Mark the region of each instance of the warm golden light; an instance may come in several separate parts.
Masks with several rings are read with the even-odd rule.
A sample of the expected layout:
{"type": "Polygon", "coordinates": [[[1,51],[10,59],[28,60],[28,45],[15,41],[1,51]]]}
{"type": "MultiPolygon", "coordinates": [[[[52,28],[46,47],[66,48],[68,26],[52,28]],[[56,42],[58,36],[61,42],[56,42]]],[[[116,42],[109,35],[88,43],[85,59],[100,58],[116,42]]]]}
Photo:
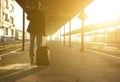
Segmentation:
{"type": "MultiPolygon", "coordinates": [[[[87,26],[88,25],[97,23],[97,24],[101,23],[101,24],[105,22],[105,23],[109,24],[109,22],[112,23],[112,22],[115,23],[112,21],[118,21],[120,18],[120,9],[119,11],[120,5],[120,0],[94,0],[92,3],[85,8],[85,14],[87,14],[87,19],[86,17],[85,24],[83,25],[87,26]]],[[[81,28],[81,21],[78,16],[81,14],[77,13],[79,14],[71,20],[71,31],[75,30],[79,28],[81,28]]],[[[69,32],[69,24],[67,23],[69,23],[68,21],[65,25],[65,33],[69,32]]],[[[64,34],[64,25],[61,30],[61,33],[62,34],[64,34]]],[[[59,31],[58,31],[57,36],[58,35],[61,35],[59,34],[58,33],[60,33],[59,31]]],[[[104,36],[102,35],[98,35],[102,37],[104,36]]],[[[113,31],[113,29],[108,29],[111,30],[113,31]]],[[[116,27],[119,28],[120,28],[120,27],[116,27]]]]}
{"type": "Polygon", "coordinates": [[[119,11],[120,6],[119,3],[120,5],[120,0],[94,0],[94,2],[89,5],[85,10],[85,12],[88,16],[88,18],[86,20],[86,24],[88,24],[98,22],[105,22],[103,21],[107,22],[116,20],[120,18],[120,9],[119,11]]]}

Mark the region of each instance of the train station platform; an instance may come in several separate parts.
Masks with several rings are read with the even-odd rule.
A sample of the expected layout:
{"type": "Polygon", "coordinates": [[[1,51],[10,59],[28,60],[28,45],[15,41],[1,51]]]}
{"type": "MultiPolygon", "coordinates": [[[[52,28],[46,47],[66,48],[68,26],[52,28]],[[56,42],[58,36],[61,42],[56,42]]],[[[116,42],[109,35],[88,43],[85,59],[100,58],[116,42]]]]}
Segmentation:
{"type": "Polygon", "coordinates": [[[58,44],[58,42],[49,41],[48,44],[49,47],[51,52],[50,57],[50,65],[47,67],[43,66],[36,67],[38,66],[31,66],[29,63],[29,56],[28,47],[25,48],[25,51],[18,50],[10,53],[9,55],[5,55],[0,62],[0,70],[5,70],[5,66],[6,66],[6,70],[14,70],[18,69],[20,71],[14,71],[12,74],[10,73],[5,76],[1,74],[0,75],[0,82],[119,82],[120,80],[119,75],[120,77],[120,60],[119,58],[115,58],[101,54],[97,52],[93,52],[86,50],[83,52],[80,51],[80,48],[72,47],[70,47],[58,44]]]}

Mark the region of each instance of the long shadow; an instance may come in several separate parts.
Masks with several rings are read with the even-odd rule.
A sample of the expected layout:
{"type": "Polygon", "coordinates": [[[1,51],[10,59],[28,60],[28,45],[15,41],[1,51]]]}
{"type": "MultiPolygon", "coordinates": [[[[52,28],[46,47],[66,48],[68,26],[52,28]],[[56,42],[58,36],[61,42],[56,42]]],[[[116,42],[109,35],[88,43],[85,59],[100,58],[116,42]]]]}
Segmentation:
{"type": "Polygon", "coordinates": [[[5,77],[1,79],[0,78],[0,82],[14,82],[20,79],[25,77],[36,73],[47,68],[48,67],[36,67],[34,68],[33,68],[21,71],[17,73],[13,74],[12,74],[9,76],[5,77]]]}

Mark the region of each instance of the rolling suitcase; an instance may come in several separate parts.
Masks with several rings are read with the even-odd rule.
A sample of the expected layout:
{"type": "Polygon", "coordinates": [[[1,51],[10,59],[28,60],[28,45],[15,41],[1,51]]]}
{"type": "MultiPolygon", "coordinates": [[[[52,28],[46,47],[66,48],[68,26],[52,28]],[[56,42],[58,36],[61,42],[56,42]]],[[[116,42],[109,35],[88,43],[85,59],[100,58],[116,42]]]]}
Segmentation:
{"type": "Polygon", "coordinates": [[[36,55],[36,65],[39,66],[49,66],[50,58],[50,51],[47,45],[47,40],[46,36],[42,36],[42,41],[40,45],[37,50],[36,55]]]}

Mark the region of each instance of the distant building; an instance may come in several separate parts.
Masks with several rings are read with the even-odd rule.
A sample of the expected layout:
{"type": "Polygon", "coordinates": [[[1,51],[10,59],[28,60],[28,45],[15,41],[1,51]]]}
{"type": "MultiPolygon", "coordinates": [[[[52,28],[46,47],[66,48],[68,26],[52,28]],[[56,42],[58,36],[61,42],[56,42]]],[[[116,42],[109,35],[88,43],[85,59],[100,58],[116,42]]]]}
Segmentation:
{"type": "MultiPolygon", "coordinates": [[[[23,31],[21,30],[16,29],[15,32],[15,40],[22,40],[23,36],[23,31]]],[[[30,38],[30,36],[28,32],[25,32],[25,40],[29,40],[30,38]]]]}
{"type": "Polygon", "coordinates": [[[14,2],[16,1],[12,0],[0,0],[0,42],[4,42],[8,41],[15,40],[15,31],[14,16],[14,2]]]}

